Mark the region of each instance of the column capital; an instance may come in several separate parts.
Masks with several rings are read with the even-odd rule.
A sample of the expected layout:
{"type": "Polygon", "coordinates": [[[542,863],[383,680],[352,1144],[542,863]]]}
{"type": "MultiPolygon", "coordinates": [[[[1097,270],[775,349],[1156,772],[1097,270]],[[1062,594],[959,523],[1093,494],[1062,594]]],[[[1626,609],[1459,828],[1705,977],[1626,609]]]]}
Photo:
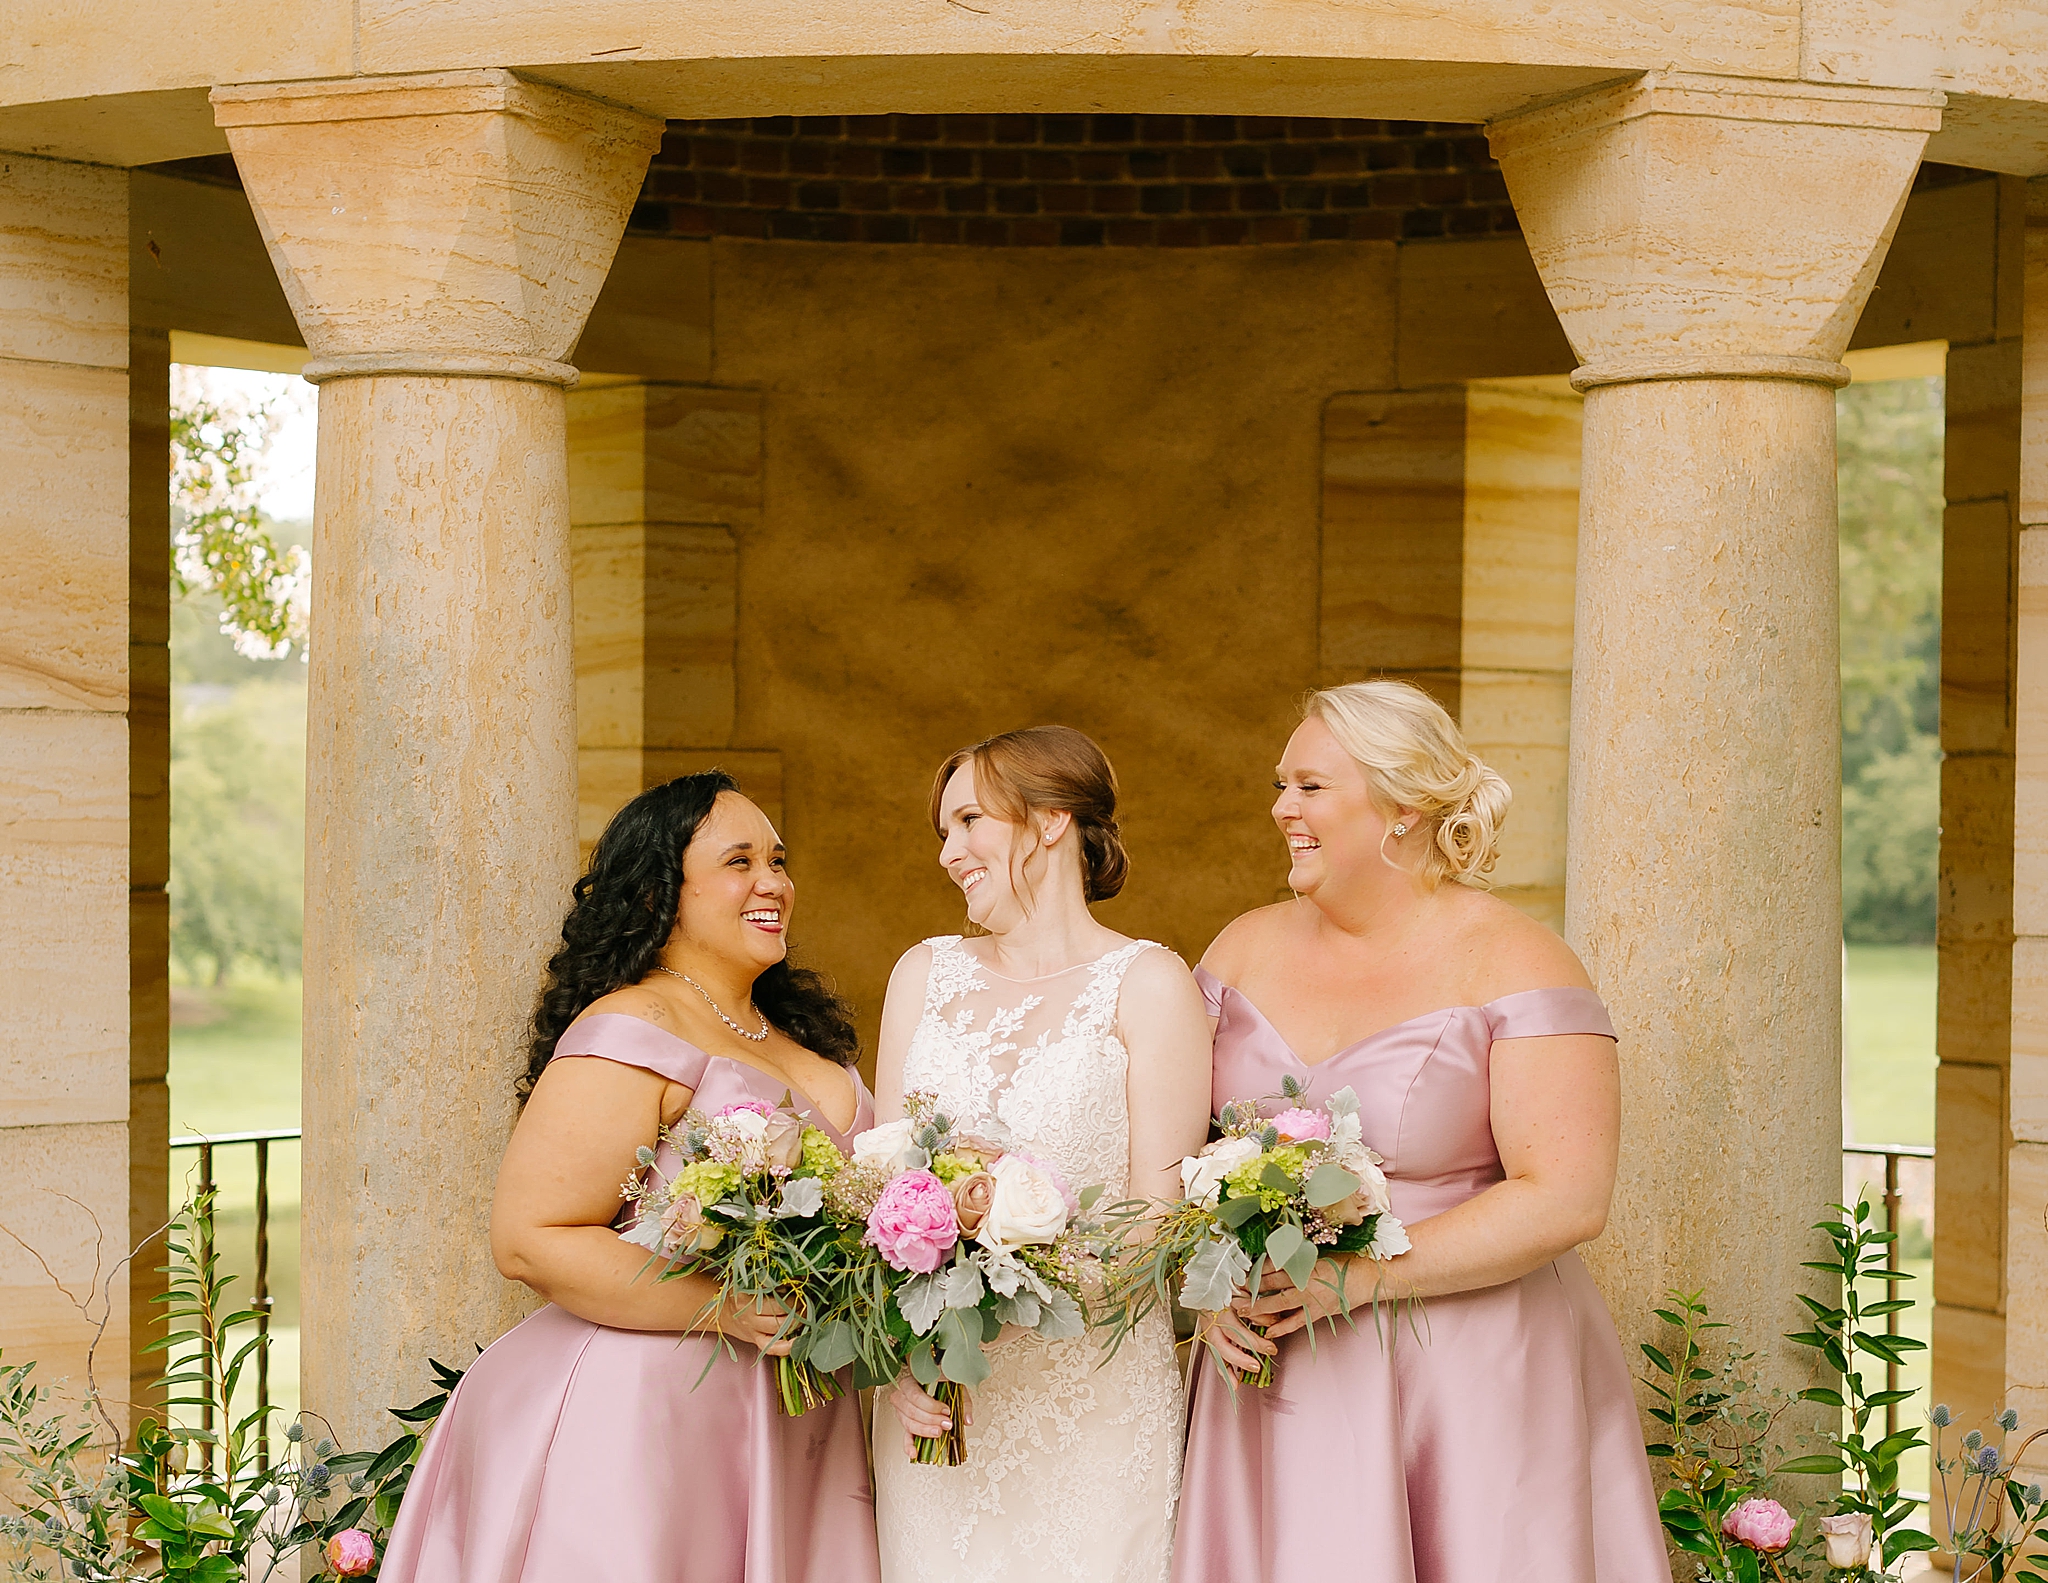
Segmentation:
{"type": "Polygon", "coordinates": [[[1581,366],[1573,378],[1578,389],[1651,380],[1715,378],[1786,379],[1839,386],[1849,377],[1839,361],[1890,242],[1928,136],[1940,126],[1944,95],[1933,92],[1652,73],[1508,116],[1487,128],[1539,271],[1581,366]]]}
{"type": "Polygon", "coordinates": [[[220,87],[211,94],[217,122],[226,132],[256,218],[311,354],[307,379],[370,374],[466,375],[572,384],[576,373],[565,362],[609,269],[663,123],[634,111],[488,68],[408,76],[220,87]]]}

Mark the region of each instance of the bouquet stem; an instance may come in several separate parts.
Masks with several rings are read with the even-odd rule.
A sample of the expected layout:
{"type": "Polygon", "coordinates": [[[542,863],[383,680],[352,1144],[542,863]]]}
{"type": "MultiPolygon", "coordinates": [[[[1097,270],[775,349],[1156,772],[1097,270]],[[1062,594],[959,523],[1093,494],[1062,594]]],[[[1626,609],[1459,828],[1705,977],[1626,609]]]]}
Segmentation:
{"type": "Polygon", "coordinates": [[[927,1393],[947,1409],[952,1427],[940,1437],[914,1437],[914,1462],[921,1465],[957,1467],[966,1461],[964,1389],[955,1382],[941,1379],[927,1393]]]}
{"type": "Polygon", "coordinates": [[[838,1378],[817,1369],[807,1362],[800,1362],[786,1355],[774,1358],[777,1401],[782,1415],[796,1417],[841,1396],[838,1378]]]}

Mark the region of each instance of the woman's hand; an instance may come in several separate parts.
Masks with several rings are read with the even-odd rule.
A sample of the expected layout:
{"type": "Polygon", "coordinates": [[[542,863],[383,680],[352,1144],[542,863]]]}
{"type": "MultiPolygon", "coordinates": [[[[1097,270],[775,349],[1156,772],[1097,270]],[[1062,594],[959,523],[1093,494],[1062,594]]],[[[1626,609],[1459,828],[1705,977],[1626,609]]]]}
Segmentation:
{"type": "Polygon", "coordinates": [[[1263,1327],[1269,1344],[1319,1321],[1345,1316],[1353,1304],[1349,1279],[1357,1274],[1355,1264],[1347,1259],[1343,1270],[1335,1260],[1324,1259],[1317,1262],[1306,1290],[1297,1288],[1284,1270],[1268,1269],[1261,1282],[1261,1290],[1256,1300],[1242,1291],[1233,1301],[1232,1308],[1240,1315],[1263,1327]]]}
{"type": "MultiPolygon", "coordinates": [[[[1277,1353],[1277,1345],[1239,1313],[1230,1308],[1203,1314],[1198,1321],[1195,1338],[1239,1376],[1249,1377],[1259,1373],[1264,1361],[1277,1353]]],[[[1250,1300],[1248,1294],[1239,1294],[1247,1305],[1250,1300]]]]}
{"type": "Polygon", "coordinates": [[[786,1356],[792,1351],[794,1331],[775,1340],[788,1316],[788,1310],[769,1298],[746,1299],[735,1296],[726,1300],[717,1311],[700,1329],[709,1330],[728,1338],[754,1346],[767,1356],[786,1356]]]}
{"type": "MultiPolygon", "coordinates": [[[[914,1459],[916,1454],[914,1439],[935,1439],[943,1437],[952,1427],[951,1413],[944,1405],[930,1396],[910,1377],[904,1376],[895,1383],[890,1392],[891,1405],[904,1431],[905,1454],[914,1459]]],[[[961,1409],[964,1424],[972,1424],[972,1394],[963,1389],[961,1393],[961,1409]]]]}

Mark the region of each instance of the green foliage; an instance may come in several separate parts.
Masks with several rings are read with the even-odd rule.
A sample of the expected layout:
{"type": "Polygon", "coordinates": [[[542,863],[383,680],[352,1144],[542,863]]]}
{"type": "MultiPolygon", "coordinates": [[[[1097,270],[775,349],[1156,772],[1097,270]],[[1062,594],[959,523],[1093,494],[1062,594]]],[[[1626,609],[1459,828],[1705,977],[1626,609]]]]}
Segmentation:
{"type": "Polygon", "coordinates": [[[1903,1362],[1907,1352],[1925,1349],[1925,1343],[1908,1336],[1887,1334],[1881,1327],[1885,1316],[1912,1307],[1911,1299],[1890,1295],[1890,1288],[1914,1277],[1886,1267],[1886,1251],[1895,1234],[1873,1227],[1869,1202],[1860,1202],[1852,1209],[1837,1204],[1835,1217],[1815,1224],[1832,1243],[1833,1257],[1806,1264],[1840,1282],[1840,1307],[1797,1293],[1812,1322],[1808,1329],[1788,1334],[1788,1340],[1815,1351],[1840,1378],[1841,1390],[1818,1386],[1801,1392],[1799,1398],[1837,1409],[1844,1415],[1827,1438],[1830,1453],[1807,1458],[1785,1470],[1848,1476],[1848,1486],[1835,1505],[1838,1512],[1870,1515],[1879,1558],[1886,1565],[1911,1552],[1935,1549],[1934,1538],[1904,1525],[1915,1507],[1899,1493],[1899,1459],[1906,1450],[1924,1443],[1915,1428],[1887,1435],[1871,1428],[1873,1418],[1885,1406],[1910,1399],[1912,1390],[1867,1389],[1862,1372],[1873,1358],[1879,1366],[1903,1362]],[[1877,1303],[1864,1301],[1859,1283],[1882,1282],[1888,1295],[1877,1303]]]}
{"type": "Polygon", "coordinates": [[[170,771],[172,807],[171,857],[172,955],[181,968],[196,978],[219,983],[243,962],[285,973],[298,969],[303,934],[304,810],[303,689],[259,684],[240,687],[225,704],[186,708],[174,727],[170,771]]]}
{"type": "Polygon", "coordinates": [[[276,424],[267,404],[248,406],[185,387],[171,410],[173,537],[173,588],[180,597],[202,592],[216,594],[222,607],[220,626],[250,658],[283,658],[306,639],[308,558],[300,547],[280,548],[261,514],[254,495],[255,465],[268,445],[276,424]]]}
{"type": "Polygon", "coordinates": [[[1943,380],[1929,379],[1853,385],[1838,396],[1845,935],[1854,942],[1932,941],[1935,922],[1940,614],[1943,490],[1943,380]]]}
{"type": "Polygon", "coordinates": [[[1696,1558],[1699,1578],[1710,1583],[1750,1583],[1807,1576],[1812,1535],[1796,1538],[1789,1552],[1766,1558],[1723,1535],[1723,1521],[1738,1503],[1754,1496],[1767,1496],[1777,1474],[1804,1471],[1796,1462],[1774,1462],[1773,1431],[1793,1398],[1755,1386],[1749,1375],[1754,1356],[1720,1335],[1729,1327],[1712,1319],[1700,1293],[1667,1292],[1667,1306],[1653,1311],[1666,1329],[1658,1344],[1640,1344],[1652,1370],[1643,1380],[1655,1401],[1649,1412],[1666,1438],[1646,1447],[1651,1458],[1664,1462],[1669,1482],[1658,1506],[1665,1531],[1674,1547],[1696,1558]]]}
{"type": "Polygon", "coordinates": [[[188,1202],[171,1226],[167,1305],[170,1333],[153,1347],[170,1356],[162,1383],[166,1401],[214,1428],[141,1421],[130,1452],[109,1454],[114,1441],[89,1375],[86,1415],[68,1410],[33,1380],[34,1364],[0,1365],[0,1463],[15,1504],[0,1510],[0,1560],[7,1576],[25,1579],[73,1577],[118,1583],[259,1583],[278,1575],[296,1553],[354,1527],[370,1534],[381,1566],[383,1548],[425,1437],[461,1373],[431,1362],[437,1392],[413,1407],[392,1410],[404,1428],[381,1452],[342,1452],[328,1438],[309,1439],[302,1419],[283,1426],[277,1460],[267,1455],[275,1409],[259,1408],[235,1416],[232,1401],[243,1373],[270,1342],[254,1311],[236,1308],[215,1252],[212,1192],[188,1202]]]}

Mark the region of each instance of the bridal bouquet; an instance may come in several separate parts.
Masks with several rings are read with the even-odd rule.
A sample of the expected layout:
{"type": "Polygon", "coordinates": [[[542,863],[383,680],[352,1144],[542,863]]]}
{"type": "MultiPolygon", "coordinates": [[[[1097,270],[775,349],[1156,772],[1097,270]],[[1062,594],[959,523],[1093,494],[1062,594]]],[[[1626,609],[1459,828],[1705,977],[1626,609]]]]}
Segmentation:
{"type": "Polygon", "coordinates": [[[952,1411],[953,1428],[946,1436],[916,1440],[916,1461],[957,1467],[965,1456],[963,1393],[991,1373],[983,1348],[1008,1324],[1049,1339],[1079,1336],[1087,1329],[1082,1293],[1083,1261],[1095,1248],[1088,1214],[1102,1189],[1072,1190],[1055,1167],[1017,1148],[958,1132],[927,1092],[906,1096],[907,1116],[858,1135],[852,1157],[833,1174],[825,1189],[826,1212],[841,1227],[841,1246],[848,1251],[822,1331],[832,1357],[844,1350],[863,1383],[887,1384],[907,1368],[917,1382],[952,1411]]]}
{"type": "MultiPolygon", "coordinates": [[[[1403,1224],[1394,1217],[1381,1157],[1363,1144],[1356,1097],[1346,1086],[1317,1109],[1302,1108],[1303,1085],[1291,1076],[1282,1081],[1286,1108],[1267,1120],[1258,1101],[1230,1101],[1215,1121],[1221,1136],[1181,1164],[1183,1198],[1164,1213],[1143,1201],[1120,1205],[1111,1213],[1117,1234],[1103,1332],[1109,1355],[1146,1316],[1169,1301],[1169,1282],[1179,1277],[1178,1302],[1199,1313],[1220,1313],[1240,1286],[1256,1291],[1267,1266],[1283,1270],[1297,1288],[1305,1290],[1319,1258],[1333,1253],[1360,1253],[1382,1261],[1411,1246],[1403,1224]]],[[[1267,1358],[1250,1382],[1261,1387],[1272,1383],[1272,1359],[1267,1358]]]]}
{"type": "MultiPolygon", "coordinates": [[[[841,1395],[834,1371],[844,1363],[819,1354],[817,1330],[803,1323],[820,1290],[829,1286],[842,1255],[837,1229],[825,1212],[824,1184],[844,1161],[828,1137],[782,1106],[746,1098],[709,1115],[694,1109],[661,1135],[683,1162],[671,1178],[659,1172],[655,1150],[642,1147],[636,1158],[645,1171],[627,1182],[621,1192],[638,1210],[621,1236],[667,1264],[658,1279],[696,1273],[714,1277],[719,1289],[697,1318],[699,1323],[726,1304],[766,1298],[780,1304],[791,1315],[779,1335],[795,1331],[792,1354],[773,1358],[778,1400],[782,1412],[794,1417],[841,1395]]],[[[729,1357],[738,1355],[722,1335],[719,1344],[729,1357]]]]}

